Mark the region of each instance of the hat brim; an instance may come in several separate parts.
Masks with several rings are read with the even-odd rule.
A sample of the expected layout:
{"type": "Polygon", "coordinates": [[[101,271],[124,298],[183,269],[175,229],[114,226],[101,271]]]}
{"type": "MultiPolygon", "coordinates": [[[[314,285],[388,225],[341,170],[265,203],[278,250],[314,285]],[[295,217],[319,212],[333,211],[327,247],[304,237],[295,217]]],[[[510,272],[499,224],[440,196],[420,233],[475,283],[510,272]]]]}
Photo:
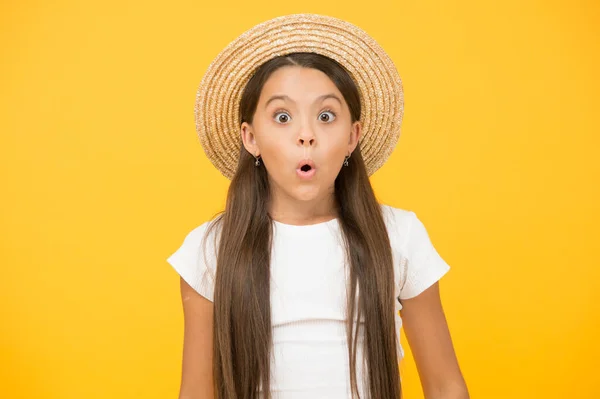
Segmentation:
{"type": "Polygon", "coordinates": [[[239,105],[244,87],[258,67],[274,57],[297,52],[313,52],[332,58],[347,69],[359,89],[363,129],[359,145],[369,176],[381,167],[392,153],[399,139],[404,105],[402,82],[393,62],[379,44],[364,31],[350,23],[333,17],[315,14],[293,14],[272,19],[257,25],[242,34],[222,50],[210,65],[201,82],[196,96],[195,111],[196,129],[204,151],[214,166],[229,180],[233,177],[238,163],[240,147],[240,134],[239,105]]]}

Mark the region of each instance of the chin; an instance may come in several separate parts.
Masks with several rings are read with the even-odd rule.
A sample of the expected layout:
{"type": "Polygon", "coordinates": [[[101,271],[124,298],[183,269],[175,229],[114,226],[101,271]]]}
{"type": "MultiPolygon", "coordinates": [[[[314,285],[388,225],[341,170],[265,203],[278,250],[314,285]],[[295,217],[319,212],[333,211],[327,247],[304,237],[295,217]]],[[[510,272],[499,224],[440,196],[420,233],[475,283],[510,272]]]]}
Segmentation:
{"type": "Polygon", "coordinates": [[[300,201],[310,201],[314,200],[318,198],[320,192],[317,186],[303,186],[305,187],[299,186],[301,187],[296,187],[292,189],[290,193],[292,197],[300,201]]]}

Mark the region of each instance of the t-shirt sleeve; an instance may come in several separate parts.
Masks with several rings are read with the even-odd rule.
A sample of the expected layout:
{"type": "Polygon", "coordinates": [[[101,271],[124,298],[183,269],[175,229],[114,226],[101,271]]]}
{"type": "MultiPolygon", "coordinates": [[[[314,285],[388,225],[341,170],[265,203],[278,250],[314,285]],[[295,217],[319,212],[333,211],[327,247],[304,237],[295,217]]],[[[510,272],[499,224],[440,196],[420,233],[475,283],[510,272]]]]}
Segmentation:
{"type": "Polygon", "coordinates": [[[167,261],[184,280],[196,291],[201,295],[213,302],[214,302],[214,290],[216,255],[211,235],[205,238],[208,225],[208,221],[189,232],[178,249],[166,259],[167,261]]]}
{"type": "Polygon", "coordinates": [[[408,215],[408,229],[406,238],[404,251],[405,257],[402,263],[402,274],[403,278],[401,282],[400,295],[400,299],[408,299],[417,296],[436,282],[445,274],[449,271],[450,267],[446,262],[439,254],[433,245],[426,229],[424,225],[414,212],[410,211],[408,215]]]}

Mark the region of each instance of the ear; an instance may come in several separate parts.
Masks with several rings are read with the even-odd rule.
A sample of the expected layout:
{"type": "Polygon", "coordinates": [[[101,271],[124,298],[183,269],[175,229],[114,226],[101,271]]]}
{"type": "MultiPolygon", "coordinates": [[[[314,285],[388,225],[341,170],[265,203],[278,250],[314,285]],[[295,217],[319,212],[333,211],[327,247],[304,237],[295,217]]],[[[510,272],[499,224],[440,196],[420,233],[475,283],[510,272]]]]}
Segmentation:
{"type": "Polygon", "coordinates": [[[260,156],[260,151],[258,148],[254,134],[252,131],[252,127],[246,122],[242,122],[240,129],[240,133],[243,144],[246,150],[256,157],[260,156]]]}
{"type": "Polygon", "coordinates": [[[357,121],[353,123],[349,138],[348,147],[348,152],[351,153],[356,149],[356,147],[359,143],[360,138],[362,134],[362,125],[360,121],[357,121]]]}

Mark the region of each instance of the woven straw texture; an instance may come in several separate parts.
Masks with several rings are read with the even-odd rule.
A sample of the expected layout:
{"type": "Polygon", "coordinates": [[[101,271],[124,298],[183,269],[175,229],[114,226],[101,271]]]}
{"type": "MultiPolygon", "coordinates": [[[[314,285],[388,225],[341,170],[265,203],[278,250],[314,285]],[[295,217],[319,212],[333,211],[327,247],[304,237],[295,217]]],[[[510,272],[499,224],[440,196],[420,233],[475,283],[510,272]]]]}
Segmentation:
{"type": "Polygon", "coordinates": [[[350,23],[333,17],[315,14],[293,14],[275,18],[259,24],[243,33],[223,49],[208,67],[197,92],[194,111],[197,132],[205,153],[214,166],[229,180],[234,176],[238,161],[241,141],[240,134],[239,105],[243,89],[252,75],[261,64],[277,56],[298,52],[314,52],[331,58],[343,65],[350,74],[359,89],[361,105],[362,136],[359,143],[369,176],[381,167],[391,154],[399,139],[404,105],[402,82],[393,62],[377,42],[361,29],[350,23]]]}

